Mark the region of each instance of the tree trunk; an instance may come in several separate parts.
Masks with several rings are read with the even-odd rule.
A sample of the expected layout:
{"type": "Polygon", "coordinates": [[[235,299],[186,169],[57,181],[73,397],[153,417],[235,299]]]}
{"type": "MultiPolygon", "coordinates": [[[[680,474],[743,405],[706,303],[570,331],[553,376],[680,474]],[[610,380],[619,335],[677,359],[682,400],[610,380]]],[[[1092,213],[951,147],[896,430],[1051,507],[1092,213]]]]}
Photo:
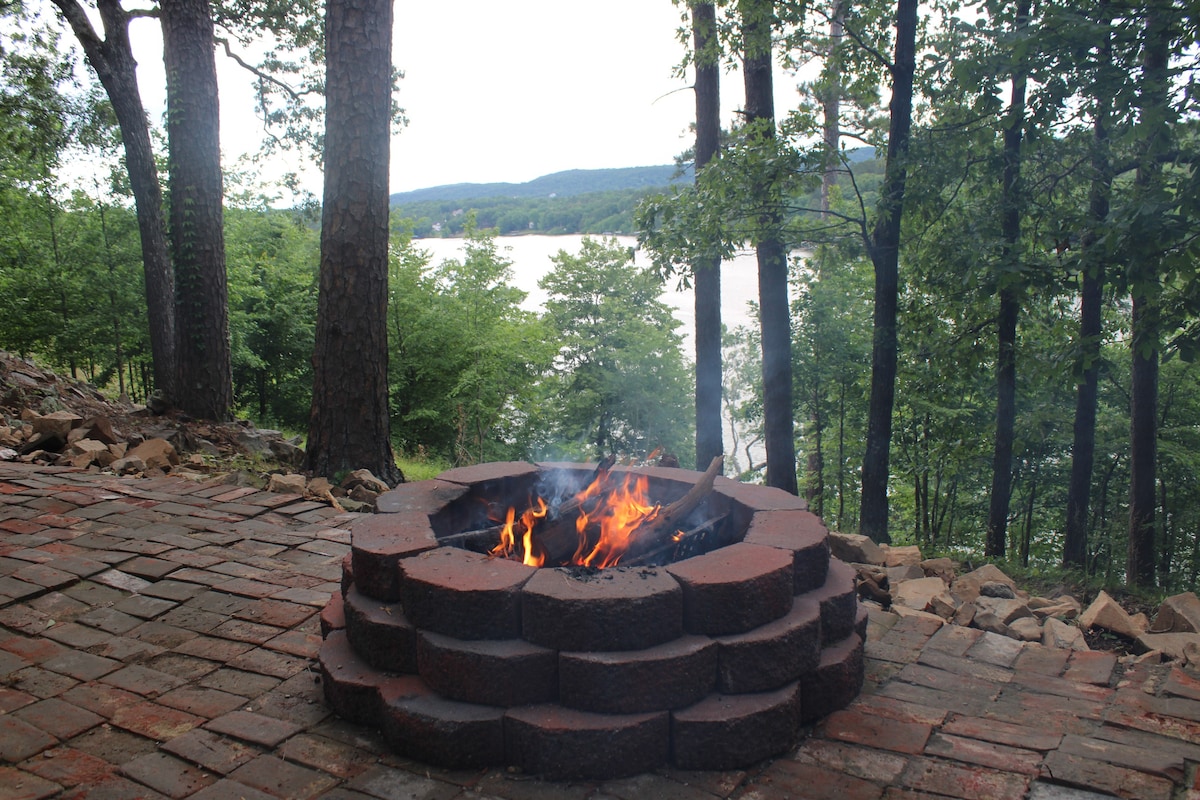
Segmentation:
{"type": "Polygon", "coordinates": [[[867,243],[875,274],[871,385],[868,418],[868,428],[862,473],[862,492],[859,532],[878,542],[889,543],[887,492],[897,359],[898,260],[904,195],[907,175],[907,158],[911,128],[918,0],[898,0],[896,22],[897,31],[892,76],[889,137],[884,180],[880,190],[881,208],[873,234],[867,243]]]}
{"type": "Polygon", "coordinates": [[[830,16],[829,36],[830,41],[826,56],[826,68],[820,97],[823,117],[823,136],[826,162],[823,174],[820,199],[822,212],[830,211],[831,195],[837,179],[835,166],[839,164],[838,154],[840,142],[840,110],[842,95],[842,73],[838,50],[844,35],[844,22],[848,4],[846,0],[835,0],[830,16]]]}
{"type": "MultiPolygon", "coordinates": [[[[695,312],[695,374],[696,470],[702,470],[716,457],[724,454],[721,412],[722,394],[721,307],[721,262],[719,257],[696,258],[692,266],[695,312]]],[[[716,33],[715,8],[712,3],[693,3],[692,20],[695,58],[696,141],[695,146],[695,180],[699,180],[701,169],[718,153],[720,124],[718,43],[716,33]]]]}
{"type": "Polygon", "coordinates": [[[132,53],[128,28],[130,17],[120,6],[119,0],[98,0],[97,7],[106,38],[100,39],[81,5],[74,0],[53,0],[63,18],[67,21],[107,94],[120,128],[127,172],[135,202],[141,245],[151,351],[156,389],[169,401],[175,401],[177,370],[175,332],[174,283],[167,243],[162,193],[154,158],[147,118],[138,89],[135,60],[132,53]]]}
{"type": "Polygon", "coordinates": [[[326,9],[326,96],[325,181],[323,201],[318,311],[313,360],[314,384],[308,439],[307,466],[317,475],[332,476],[342,471],[365,468],[390,485],[404,480],[392,453],[389,430],[387,321],[389,140],[391,113],[391,72],[392,0],[329,0],[326,9]]]}
{"type": "MultiPolygon", "coordinates": [[[[798,495],[793,424],[791,342],[787,253],[781,238],[781,215],[771,186],[756,187],[761,211],[758,217],[756,248],[758,271],[764,406],[764,440],[767,460],[766,483],[798,495]]],[[[739,0],[744,50],[743,67],[746,98],[745,115],[748,126],[758,126],[757,133],[764,141],[775,139],[771,36],[774,11],[773,0],[739,0]]]]}
{"type": "MultiPolygon", "coordinates": [[[[1161,290],[1157,256],[1158,244],[1152,241],[1132,242],[1133,262],[1130,266],[1132,293],[1132,357],[1130,399],[1131,426],[1129,527],[1126,560],[1126,582],[1132,586],[1153,586],[1155,577],[1154,548],[1156,486],[1158,378],[1160,345],[1159,294],[1161,290]]],[[[1135,197],[1150,194],[1161,179],[1161,166],[1156,157],[1169,146],[1169,79],[1168,62],[1171,29],[1165,8],[1151,7],[1147,9],[1145,51],[1142,78],[1139,125],[1144,127],[1140,162],[1135,179],[1135,197]]],[[[1156,226],[1146,224],[1143,228],[1152,236],[1156,226]]]]}
{"type": "Polygon", "coordinates": [[[223,216],[223,196],[219,138],[219,110],[212,17],[208,0],[165,0],[160,4],[167,83],[167,116],[170,222],[172,253],[175,266],[179,407],[194,417],[223,421],[230,418],[233,406],[223,216]]]}
{"type": "MultiPolygon", "coordinates": [[[[1011,98],[1006,126],[1003,132],[1001,207],[1001,232],[1002,246],[1000,260],[998,333],[996,422],[994,432],[993,473],[985,541],[985,556],[1002,558],[1006,553],[1007,525],[1012,485],[1012,465],[1016,410],[1016,339],[1020,302],[1019,295],[1021,215],[1023,204],[1021,184],[1021,151],[1025,118],[1027,75],[1025,67],[1017,63],[1013,69],[1011,98]]],[[[1016,12],[1014,33],[1019,37],[1028,24],[1031,0],[1020,0],[1016,12]]]]}
{"type": "MultiPolygon", "coordinates": [[[[1068,491],[1063,560],[1063,567],[1085,568],[1087,559],[1088,521],[1095,448],[1095,431],[1097,418],[1103,295],[1106,256],[1097,250],[1097,242],[1109,212],[1112,178],[1108,146],[1108,103],[1097,92],[1091,158],[1092,173],[1089,202],[1089,226],[1081,238],[1083,266],[1080,291],[1079,368],[1081,375],[1077,388],[1073,433],[1072,460],[1068,491]]],[[[1107,38],[1100,50],[1105,65],[1111,66],[1111,42],[1107,38]]]]}

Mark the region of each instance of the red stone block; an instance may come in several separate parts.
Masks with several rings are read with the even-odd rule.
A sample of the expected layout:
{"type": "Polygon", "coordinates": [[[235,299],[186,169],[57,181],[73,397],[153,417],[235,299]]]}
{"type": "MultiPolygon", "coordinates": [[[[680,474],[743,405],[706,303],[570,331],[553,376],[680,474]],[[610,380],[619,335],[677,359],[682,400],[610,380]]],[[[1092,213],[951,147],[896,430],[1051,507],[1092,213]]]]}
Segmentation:
{"type": "Polygon", "coordinates": [[[419,632],[417,644],[417,671],[433,690],[451,700],[495,706],[508,707],[555,701],[558,694],[558,652],[517,639],[466,641],[430,632],[419,632]]]}
{"type": "Polygon", "coordinates": [[[814,764],[798,763],[781,758],[769,767],[751,786],[758,784],[768,784],[775,793],[756,793],[752,787],[747,797],[837,798],[835,800],[878,800],[883,791],[883,787],[868,780],[814,764]]]}
{"type": "Polygon", "coordinates": [[[792,608],[793,586],[793,558],[791,552],[758,545],[739,543],[670,565],[666,569],[682,585],[684,602],[684,627],[689,633],[715,635],[743,633],[784,616],[792,608]]]}
{"type": "Polygon", "coordinates": [[[462,497],[468,490],[461,484],[444,481],[439,478],[430,480],[401,484],[378,497],[376,501],[376,511],[381,514],[409,514],[428,515],[437,511],[447,504],[462,497]]]}
{"type": "Polygon", "coordinates": [[[384,603],[364,596],[352,588],[343,600],[346,635],[356,654],[374,668],[394,672],[415,673],[417,668],[416,655],[417,632],[415,627],[409,622],[398,603],[384,603]]]}
{"type": "Polygon", "coordinates": [[[450,768],[490,767],[504,762],[504,708],[448,700],[438,696],[418,678],[405,676],[382,683],[380,687],[380,723],[391,748],[402,754],[420,761],[450,768]]]}
{"type": "Polygon", "coordinates": [[[725,770],[745,767],[787,750],[794,743],[799,726],[801,699],[799,682],[771,692],[733,695],[719,694],[711,695],[693,706],[671,713],[672,762],[677,768],[695,770],[725,770]]]}
{"type": "Polygon", "coordinates": [[[826,580],[830,557],[827,529],[818,517],[808,512],[788,510],[784,511],[759,511],[753,515],[743,541],[749,544],[758,544],[787,550],[793,553],[793,565],[794,593],[799,595],[823,586],[826,580]]]}
{"type": "Polygon", "coordinates": [[[827,645],[842,640],[853,633],[858,622],[858,611],[854,568],[835,558],[830,558],[829,571],[823,586],[812,592],[810,596],[821,604],[822,643],[827,645]]]}
{"type": "Polygon", "coordinates": [[[598,714],[548,705],[513,708],[505,717],[506,762],[531,773],[555,779],[587,778],[610,779],[647,772],[665,764],[669,751],[670,725],[668,713],[625,715],[598,714]]]}
{"type": "Polygon", "coordinates": [[[414,626],[462,639],[499,639],[518,638],[521,634],[521,588],[537,570],[517,562],[444,546],[401,561],[403,604],[407,618],[414,626]]]}
{"type": "Polygon", "coordinates": [[[644,649],[678,638],[683,633],[683,595],[679,584],[663,570],[655,568],[618,568],[595,572],[569,568],[539,569],[526,584],[522,592],[522,636],[527,640],[552,649],[567,651],[619,651],[644,649]]]}
{"type": "Polygon", "coordinates": [[[341,562],[341,566],[340,589],[342,594],[346,593],[354,582],[353,563],[353,553],[352,551],[345,554],[341,562]]]}
{"type": "Polygon", "coordinates": [[[487,492],[487,486],[479,487],[480,484],[496,483],[515,478],[533,477],[537,472],[537,468],[531,463],[520,461],[510,462],[490,462],[450,469],[440,474],[435,481],[475,486],[487,492]]]}
{"type": "Polygon", "coordinates": [[[806,724],[816,721],[837,709],[843,708],[857,696],[862,687],[864,676],[863,641],[856,633],[822,651],[819,665],[815,672],[802,678],[802,721],[806,724]]]}
{"type": "Polygon", "coordinates": [[[1063,677],[1068,680],[1103,686],[1109,686],[1117,660],[1116,655],[1112,653],[1089,651],[1072,652],[1063,677]]]}
{"type": "MultiPolygon", "coordinates": [[[[900,780],[901,786],[942,796],[965,798],[1021,798],[1026,796],[1031,779],[1024,775],[994,771],[977,767],[960,766],[933,759],[917,759],[912,761],[900,780]]],[[[1146,800],[1150,800],[1150,796],[1138,796],[1146,800]]]]}
{"type": "Polygon", "coordinates": [[[364,595],[386,602],[392,602],[400,599],[400,561],[411,556],[439,547],[427,514],[408,514],[377,514],[368,516],[352,526],[352,570],[355,585],[364,595]]]}
{"type": "Polygon", "coordinates": [[[327,637],[331,631],[345,629],[344,601],[342,593],[336,591],[331,593],[329,601],[320,614],[321,638],[327,637]]]}
{"type": "Polygon", "coordinates": [[[559,659],[560,702],[566,707],[606,714],[632,714],[675,709],[692,705],[711,692],[716,684],[718,648],[708,637],[685,636],[666,643],[642,650],[615,652],[563,652],[559,659]]]}
{"type": "Polygon", "coordinates": [[[335,712],[351,721],[367,724],[373,723],[377,715],[379,700],[377,688],[384,676],[373,670],[354,653],[350,646],[344,631],[331,631],[322,646],[319,661],[326,699],[335,712]]]}
{"type": "Polygon", "coordinates": [[[735,694],[775,690],[817,669],[821,656],[820,605],[811,599],[796,598],[790,611],[786,616],[743,634],[716,638],[719,648],[718,687],[723,693],[735,694]]]}

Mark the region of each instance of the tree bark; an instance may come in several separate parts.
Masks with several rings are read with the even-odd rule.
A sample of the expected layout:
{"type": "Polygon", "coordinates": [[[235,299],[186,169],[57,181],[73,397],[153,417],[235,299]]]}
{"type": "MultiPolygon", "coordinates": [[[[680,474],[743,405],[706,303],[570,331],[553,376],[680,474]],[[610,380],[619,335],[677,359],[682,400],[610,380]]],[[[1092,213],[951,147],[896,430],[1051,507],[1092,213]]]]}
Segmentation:
{"type": "MultiPolygon", "coordinates": [[[[1021,214],[1023,203],[1021,195],[1021,151],[1025,118],[1027,76],[1023,65],[1013,68],[1012,91],[1007,124],[1003,133],[1001,209],[1001,250],[998,328],[996,425],[994,435],[993,474],[985,541],[985,556],[1000,558],[1006,554],[1007,522],[1011,497],[1013,446],[1016,411],[1016,338],[1020,304],[1019,293],[1021,214]]],[[[1014,26],[1018,36],[1027,27],[1031,0],[1019,0],[1014,26]]]]}
{"type": "Polygon", "coordinates": [[[315,474],[328,476],[364,467],[390,485],[403,481],[390,444],[387,369],[388,180],[390,153],[392,0],[329,0],[326,9],[326,99],[325,180],[323,201],[318,311],[313,360],[314,384],[308,439],[307,465],[315,474]]]}
{"type": "MultiPolygon", "coordinates": [[[[1095,103],[1091,162],[1092,174],[1089,195],[1089,225],[1081,237],[1083,267],[1081,279],[1079,339],[1081,376],[1078,384],[1073,430],[1072,463],[1069,481],[1062,563],[1064,567],[1086,568],[1090,496],[1094,461],[1100,363],[1100,341],[1102,333],[1102,308],[1106,258],[1096,246],[1109,213],[1112,178],[1108,144],[1109,103],[1097,90],[1092,98],[1095,103]]],[[[1112,68],[1111,37],[1106,38],[1100,49],[1101,68],[1112,68]]]]}
{"type": "Polygon", "coordinates": [[[157,172],[146,113],[140,97],[128,28],[130,17],[120,6],[119,0],[98,0],[97,7],[105,35],[104,40],[98,36],[82,6],[74,0],[53,0],[82,47],[89,64],[96,73],[111,103],[120,128],[127,172],[135,202],[141,245],[151,351],[154,369],[155,388],[171,403],[176,399],[177,368],[175,335],[174,282],[167,242],[162,192],[157,172]]]}
{"type": "MultiPolygon", "coordinates": [[[[721,306],[721,262],[719,257],[696,258],[692,266],[695,315],[695,360],[696,469],[702,469],[724,452],[721,411],[722,395],[721,306]]],[[[716,31],[715,8],[712,3],[693,3],[692,20],[695,58],[695,91],[696,113],[695,180],[699,181],[701,169],[718,153],[720,131],[719,68],[716,31]]]]}
{"type": "Polygon", "coordinates": [[[167,86],[167,116],[170,224],[173,260],[175,265],[179,408],[194,417],[218,420],[230,419],[233,403],[223,216],[223,194],[219,139],[219,109],[212,15],[208,0],[162,0],[161,11],[167,86]]]}
{"type": "MultiPolygon", "coordinates": [[[[766,484],[798,495],[792,396],[791,341],[787,254],[780,232],[782,222],[777,199],[769,186],[756,187],[761,211],[758,217],[756,249],[758,268],[764,407],[764,441],[766,452],[766,484]]],[[[775,138],[774,117],[771,34],[774,9],[773,0],[739,0],[744,50],[743,69],[746,98],[745,113],[747,124],[761,126],[756,133],[765,140],[775,138]]]]}
{"type": "MultiPolygon", "coordinates": [[[[1157,258],[1158,244],[1152,241],[1132,242],[1133,263],[1129,266],[1132,289],[1132,355],[1130,401],[1131,426],[1129,527],[1126,560],[1126,582],[1132,586],[1153,586],[1155,578],[1154,546],[1156,493],[1158,377],[1160,349],[1160,324],[1158,304],[1161,289],[1157,258]]],[[[1157,154],[1169,146],[1169,56],[1171,29],[1165,8],[1148,7],[1145,26],[1146,34],[1140,104],[1140,125],[1144,126],[1140,162],[1135,179],[1135,196],[1149,194],[1162,177],[1157,154]]],[[[1154,226],[1141,226],[1153,236],[1154,226]]]]}
{"type": "Polygon", "coordinates": [[[918,0],[898,0],[896,22],[897,31],[892,76],[892,91],[887,159],[881,194],[881,211],[868,246],[875,274],[871,385],[868,416],[868,428],[862,473],[862,494],[859,531],[877,542],[889,543],[887,486],[889,474],[890,445],[897,361],[898,260],[904,195],[907,175],[907,158],[911,130],[917,13],[918,0]]]}

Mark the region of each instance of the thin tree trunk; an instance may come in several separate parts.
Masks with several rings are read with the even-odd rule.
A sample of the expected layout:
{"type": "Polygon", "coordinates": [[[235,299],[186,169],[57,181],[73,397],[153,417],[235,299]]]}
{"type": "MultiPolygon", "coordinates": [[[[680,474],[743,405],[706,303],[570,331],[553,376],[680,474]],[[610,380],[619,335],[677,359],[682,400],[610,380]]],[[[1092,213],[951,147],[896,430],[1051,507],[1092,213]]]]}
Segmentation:
{"type": "MultiPolygon", "coordinates": [[[[758,268],[764,407],[764,436],[767,462],[766,483],[798,495],[795,445],[793,425],[791,342],[787,253],[781,238],[781,216],[778,210],[779,201],[769,186],[761,186],[758,201],[762,207],[759,215],[756,247],[758,268]]],[[[746,98],[745,111],[747,124],[761,126],[757,132],[765,141],[775,138],[774,117],[771,34],[774,11],[773,0],[740,0],[739,5],[745,50],[743,64],[746,98]]]]}
{"type": "Polygon", "coordinates": [[[868,247],[875,274],[871,383],[867,436],[862,473],[862,494],[859,531],[878,542],[889,543],[887,486],[889,477],[890,447],[897,361],[897,315],[899,276],[899,249],[911,125],[918,0],[897,0],[895,57],[892,67],[892,92],[887,160],[881,193],[881,211],[868,247]]]}
{"type": "Polygon", "coordinates": [[[175,269],[179,407],[191,416],[222,421],[231,418],[233,403],[223,216],[223,194],[219,139],[219,109],[212,15],[208,0],[162,0],[160,16],[167,84],[171,245],[175,269]]]}
{"type": "Polygon", "coordinates": [[[177,370],[175,333],[174,282],[167,242],[162,193],[154,157],[147,118],[138,89],[136,67],[128,32],[130,16],[122,9],[118,0],[98,0],[97,8],[105,34],[104,40],[98,36],[82,6],[74,0],[53,0],[82,47],[89,64],[96,73],[107,94],[120,128],[127,172],[135,202],[142,253],[148,321],[155,387],[167,400],[173,402],[177,396],[176,384],[177,370]]]}
{"type": "Polygon", "coordinates": [[[390,485],[404,480],[392,453],[389,430],[387,321],[389,136],[391,117],[391,74],[392,0],[330,0],[326,7],[326,169],[323,201],[318,313],[313,360],[314,386],[309,427],[307,465],[315,474],[329,476],[364,467],[390,485]]]}
{"type": "MultiPolygon", "coordinates": [[[[1001,206],[1001,227],[1002,247],[1000,260],[998,333],[996,422],[994,431],[993,474],[985,542],[985,556],[1004,557],[1006,549],[1007,528],[1012,482],[1012,465],[1016,410],[1016,340],[1020,303],[1019,292],[1021,216],[1023,203],[1021,184],[1021,151],[1025,118],[1027,76],[1024,66],[1015,66],[1012,79],[1012,92],[1007,124],[1003,133],[1003,164],[1001,206]]],[[[1031,0],[1020,0],[1016,10],[1015,31],[1018,37],[1028,25],[1031,0]]]]}
{"type": "MultiPolygon", "coordinates": [[[[704,470],[716,456],[724,455],[721,411],[722,391],[721,306],[721,262],[719,256],[696,258],[692,266],[695,314],[695,368],[696,390],[695,404],[696,470],[704,470]]],[[[695,93],[696,115],[695,178],[699,182],[701,171],[718,152],[720,131],[719,58],[714,5],[710,3],[694,3],[691,7],[695,57],[695,93]]]]}
{"type": "MultiPolygon", "coordinates": [[[[1153,253],[1159,248],[1155,241],[1136,242],[1131,268],[1132,294],[1132,355],[1130,405],[1131,420],[1129,529],[1126,559],[1126,581],[1132,586],[1152,586],[1155,578],[1154,549],[1156,486],[1158,378],[1160,345],[1158,299],[1160,290],[1157,260],[1153,253]]],[[[1160,180],[1161,167],[1156,156],[1168,146],[1168,58],[1171,33],[1166,9],[1151,7],[1147,10],[1145,51],[1142,80],[1140,122],[1145,127],[1142,157],[1135,179],[1135,195],[1147,195],[1160,180]]]]}
{"type": "MultiPolygon", "coordinates": [[[[1103,289],[1105,278],[1105,256],[1097,250],[1096,243],[1109,212],[1112,177],[1108,153],[1107,104],[1097,97],[1097,107],[1093,130],[1092,177],[1089,204],[1089,226],[1082,236],[1083,271],[1081,277],[1079,338],[1081,379],[1078,383],[1073,431],[1072,461],[1068,492],[1063,559],[1063,567],[1086,567],[1090,495],[1094,466],[1102,326],[1103,289]]],[[[1107,43],[1102,52],[1111,53],[1107,43]]]]}

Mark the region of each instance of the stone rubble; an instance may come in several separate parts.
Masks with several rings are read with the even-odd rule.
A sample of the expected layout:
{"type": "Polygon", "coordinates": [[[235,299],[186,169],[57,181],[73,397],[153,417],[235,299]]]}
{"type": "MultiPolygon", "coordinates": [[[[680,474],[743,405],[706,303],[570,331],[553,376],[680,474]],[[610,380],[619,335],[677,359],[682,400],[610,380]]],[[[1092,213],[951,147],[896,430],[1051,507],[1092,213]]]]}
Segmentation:
{"type": "Polygon", "coordinates": [[[830,532],[831,551],[856,568],[859,600],[904,617],[926,617],[958,626],[977,629],[1024,642],[1040,642],[1049,647],[1078,651],[1090,650],[1084,634],[1097,630],[1116,636],[1136,654],[1130,661],[1161,663],[1176,662],[1200,668],[1200,599],[1192,591],[1164,599],[1152,622],[1143,614],[1130,614],[1104,590],[1084,609],[1079,600],[1065,593],[1049,597],[1031,596],[995,565],[987,564],[959,575],[959,566],[949,558],[923,559],[918,547],[878,545],[862,535],[830,532]]]}

